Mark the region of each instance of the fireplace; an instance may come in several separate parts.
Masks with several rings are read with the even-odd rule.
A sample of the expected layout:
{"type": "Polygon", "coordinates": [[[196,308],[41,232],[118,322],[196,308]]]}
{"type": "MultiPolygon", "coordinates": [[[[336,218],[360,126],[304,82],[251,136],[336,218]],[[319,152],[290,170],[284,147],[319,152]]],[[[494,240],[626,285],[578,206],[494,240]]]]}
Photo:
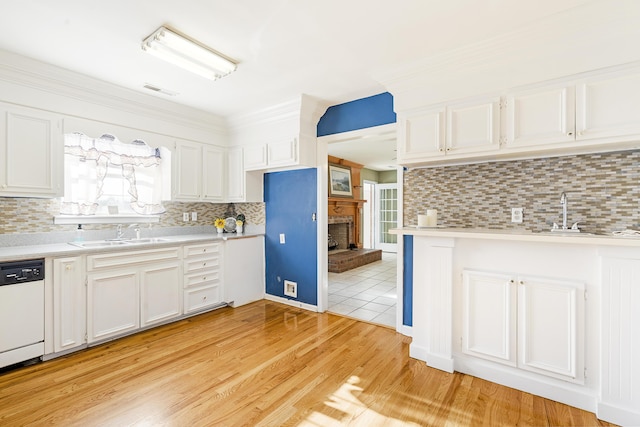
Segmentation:
{"type": "Polygon", "coordinates": [[[351,243],[355,243],[354,237],[354,224],[353,217],[349,216],[330,216],[328,220],[328,233],[337,244],[337,247],[331,248],[331,244],[329,249],[348,249],[351,243]]]}

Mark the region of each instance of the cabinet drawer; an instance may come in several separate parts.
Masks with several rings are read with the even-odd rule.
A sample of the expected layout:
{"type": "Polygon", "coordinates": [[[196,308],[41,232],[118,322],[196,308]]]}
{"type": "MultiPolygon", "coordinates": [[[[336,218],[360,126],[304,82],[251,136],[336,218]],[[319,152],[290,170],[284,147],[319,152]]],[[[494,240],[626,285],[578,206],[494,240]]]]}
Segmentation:
{"type": "Polygon", "coordinates": [[[221,303],[220,288],[217,284],[212,286],[209,286],[190,289],[184,291],[184,308],[185,314],[188,313],[206,308],[221,303]]]}
{"type": "Polygon", "coordinates": [[[188,259],[184,261],[184,274],[187,274],[197,272],[201,272],[205,270],[216,270],[219,268],[220,262],[219,258],[215,257],[211,257],[209,258],[205,258],[193,260],[188,260],[188,259]]]}
{"type": "Polygon", "coordinates": [[[184,288],[190,288],[203,286],[210,285],[220,285],[220,275],[219,271],[215,270],[207,270],[197,274],[186,275],[184,278],[184,288]]]}
{"type": "Polygon", "coordinates": [[[184,259],[206,255],[210,255],[217,256],[220,254],[220,243],[205,243],[201,244],[191,245],[184,247],[184,259]]]}
{"type": "Polygon", "coordinates": [[[157,262],[161,261],[179,259],[179,247],[169,247],[167,248],[123,252],[109,253],[87,256],[87,270],[92,271],[106,268],[119,267],[127,265],[150,262],[157,262]]]}

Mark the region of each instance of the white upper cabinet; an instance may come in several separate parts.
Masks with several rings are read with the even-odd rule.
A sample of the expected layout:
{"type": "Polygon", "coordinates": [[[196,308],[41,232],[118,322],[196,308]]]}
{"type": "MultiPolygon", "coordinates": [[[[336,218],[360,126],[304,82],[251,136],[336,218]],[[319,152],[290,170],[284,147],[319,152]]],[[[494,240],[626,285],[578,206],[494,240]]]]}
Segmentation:
{"type": "Polygon", "coordinates": [[[446,154],[452,154],[474,152],[488,150],[494,150],[499,147],[500,133],[500,98],[496,97],[485,102],[478,103],[476,102],[447,106],[446,154]]]}
{"type": "Polygon", "coordinates": [[[224,200],[225,177],[225,154],[224,149],[218,147],[186,141],[176,141],[175,158],[173,176],[173,200],[180,201],[205,201],[220,202],[224,200]]]}
{"type": "Polygon", "coordinates": [[[618,72],[595,76],[580,81],[577,86],[576,101],[577,107],[576,116],[577,140],[586,140],[596,138],[622,137],[632,135],[640,135],[640,69],[633,72],[618,72]]]}
{"type": "Polygon", "coordinates": [[[226,197],[229,202],[263,202],[263,173],[260,171],[245,171],[243,160],[243,152],[245,149],[241,147],[237,147],[228,149],[227,156],[227,190],[226,197]]]}
{"type": "Polygon", "coordinates": [[[575,91],[573,85],[561,85],[528,91],[512,93],[506,97],[506,115],[507,131],[505,146],[510,148],[562,143],[574,141],[575,127],[575,91]]]}
{"type": "Polygon", "coordinates": [[[398,115],[399,125],[398,131],[399,133],[398,156],[400,162],[429,157],[439,157],[445,154],[444,148],[445,138],[445,120],[446,112],[444,106],[439,108],[416,111],[411,113],[398,115]]]}
{"type": "Polygon", "coordinates": [[[285,141],[265,144],[253,145],[248,145],[243,147],[244,151],[244,170],[261,170],[273,168],[280,168],[299,165],[298,156],[299,155],[297,139],[295,138],[285,141]]]}
{"type": "Polygon", "coordinates": [[[412,163],[427,158],[438,158],[444,156],[461,155],[489,150],[495,150],[499,148],[500,134],[500,98],[496,97],[485,101],[475,101],[463,103],[452,104],[448,106],[416,111],[409,114],[400,115],[399,138],[399,157],[400,163],[412,163]]]}
{"type": "Polygon", "coordinates": [[[33,197],[50,198],[62,196],[64,191],[63,185],[64,181],[62,116],[39,110],[5,104],[0,104],[0,171],[0,196],[18,197],[33,197]]]}

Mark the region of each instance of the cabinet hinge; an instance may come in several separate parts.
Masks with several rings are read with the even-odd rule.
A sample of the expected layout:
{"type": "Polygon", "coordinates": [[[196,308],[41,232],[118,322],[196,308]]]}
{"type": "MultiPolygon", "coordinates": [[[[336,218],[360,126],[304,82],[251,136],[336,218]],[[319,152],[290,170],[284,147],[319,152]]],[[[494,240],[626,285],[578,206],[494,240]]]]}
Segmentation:
{"type": "Polygon", "coordinates": [[[88,285],[88,279],[89,278],[85,277],[85,287],[89,286],[88,285]]]}
{"type": "Polygon", "coordinates": [[[501,100],[499,104],[499,108],[501,109],[505,109],[507,106],[507,101],[505,100],[501,100]]]}
{"type": "Polygon", "coordinates": [[[587,369],[585,366],[583,374],[585,380],[587,377],[587,369]]]}
{"type": "Polygon", "coordinates": [[[87,342],[88,340],[88,335],[86,332],[84,335],[84,342],[87,342]]]}
{"type": "Polygon", "coordinates": [[[506,145],[507,141],[507,137],[505,136],[503,136],[499,138],[499,142],[500,146],[502,146],[506,145]]]}

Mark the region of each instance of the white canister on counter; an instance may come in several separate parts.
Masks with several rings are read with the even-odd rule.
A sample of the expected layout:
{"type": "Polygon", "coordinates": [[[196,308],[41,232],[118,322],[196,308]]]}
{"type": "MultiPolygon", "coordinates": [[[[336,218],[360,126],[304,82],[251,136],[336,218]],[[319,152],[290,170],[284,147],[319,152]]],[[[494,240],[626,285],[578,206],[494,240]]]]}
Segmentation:
{"type": "Polygon", "coordinates": [[[418,215],[418,226],[421,227],[436,227],[437,225],[437,210],[435,209],[428,209],[426,215],[418,215]]]}

